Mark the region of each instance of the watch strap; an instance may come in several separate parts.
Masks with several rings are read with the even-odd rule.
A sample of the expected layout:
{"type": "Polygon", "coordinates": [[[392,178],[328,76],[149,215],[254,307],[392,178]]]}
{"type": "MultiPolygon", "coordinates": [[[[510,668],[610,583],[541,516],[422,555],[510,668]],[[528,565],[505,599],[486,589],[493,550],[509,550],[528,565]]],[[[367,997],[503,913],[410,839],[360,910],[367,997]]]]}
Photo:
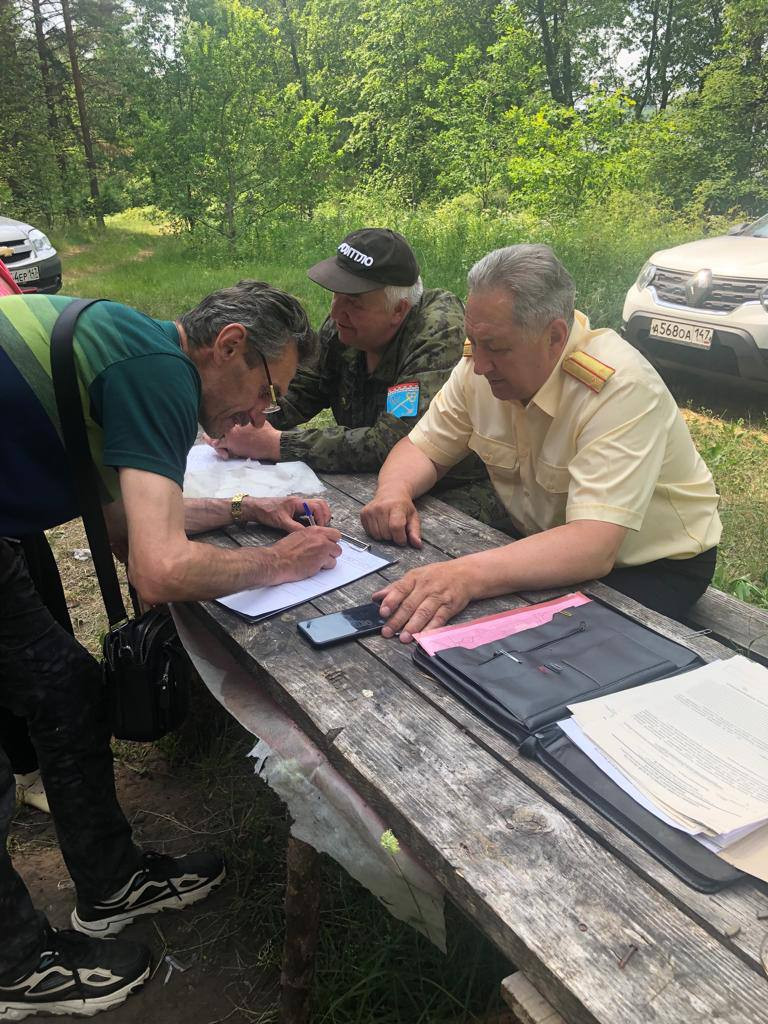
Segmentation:
{"type": "Polygon", "coordinates": [[[234,523],[240,524],[244,521],[242,520],[243,512],[242,502],[248,495],[243,492],[239,492],[231,497],[230,507],[231,517],[234,523]]]}

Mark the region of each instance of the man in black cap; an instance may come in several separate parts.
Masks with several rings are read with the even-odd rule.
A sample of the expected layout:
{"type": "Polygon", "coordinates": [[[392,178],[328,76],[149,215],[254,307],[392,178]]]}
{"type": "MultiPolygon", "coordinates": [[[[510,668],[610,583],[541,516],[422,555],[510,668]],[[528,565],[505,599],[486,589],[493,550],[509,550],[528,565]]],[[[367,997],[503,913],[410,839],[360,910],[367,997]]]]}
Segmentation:
{"type": "MultiPolygon", "coordinates": [[[[329,315],[320,329],[320,356],[314,368],[300,368],[284,397],[279,400],[280,411],[271,415],[264,426],[233,427],[225,437],[212,443],[222,455],[274,460],[302,460],[321,472],[377,472],[393,446],[409,433],[464,353],[463,303],[450,292],[434,289],[424,291],[416,258],[407,240],[395,230],[365,227],[344,237],[334,256],[310,267],[308,277],[334,294],[329,315]],[[294,429],[327,408],[332,411],[336,425],[294,429]]],[[[439,496],[477,518],[497,526],[504,515],[483,465],[475,455],[466,458],[440,483],[439,496]]]]}

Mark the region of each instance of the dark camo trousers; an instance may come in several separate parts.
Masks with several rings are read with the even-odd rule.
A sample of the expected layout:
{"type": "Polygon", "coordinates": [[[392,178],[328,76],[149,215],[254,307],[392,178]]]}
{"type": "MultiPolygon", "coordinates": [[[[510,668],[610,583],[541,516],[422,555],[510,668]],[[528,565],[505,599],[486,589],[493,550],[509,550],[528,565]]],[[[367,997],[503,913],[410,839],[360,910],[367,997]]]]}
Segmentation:
{"type": "Polygon", "coordinates": [[[519,536],[506,510],[489,479],[454,485],[451,477],[446,477],[435,486],[432,493],[436,497],[469,516],[487,525],[511,534],[514,538],[519,536]]]}
{"type": "MultiPolygon", "coordinates": [[[[0,538],[0,706],[26,719],[44,782],[63,857],[81,899],[90,902],[113,893],[138,867],[139,855],[132,842],[130,829],[115,796],[109,725],[105,711],[99,666],[87,651],[55,621],[42,602],[30,578],[19,544],[0,538]]],[[[31,900],[7,853],[7,837],[14,806],[14,780],[8,756],[0,747],[0,978],[35,958],[43,941],[45,920],[32,906],[31,900]]]]}

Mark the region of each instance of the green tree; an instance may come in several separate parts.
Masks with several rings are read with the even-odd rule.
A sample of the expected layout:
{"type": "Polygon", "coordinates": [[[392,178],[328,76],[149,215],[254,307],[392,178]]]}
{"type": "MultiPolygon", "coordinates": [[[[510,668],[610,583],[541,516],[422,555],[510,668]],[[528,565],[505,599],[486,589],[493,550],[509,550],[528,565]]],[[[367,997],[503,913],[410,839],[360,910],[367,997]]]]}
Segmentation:
{"type": "Polygon", "coordinates": [[[307,211],[321,194],[332,163],[327,142],[327,113],[317,104],[303,99],[286,66],[277,28],[271,26],[263,12],[246,6],[238,0],[224,0],[218,7],[219,27],[190,20],[182,36],[178,53],[171,59],[147,100],[140,157],[150,179],[154,200],[192,229],[203,225],[234,244],[246,226],[285,208],[307,211]]]}
{"type": "Polygon", "coordinates": [[[43,220],[50,226],[59,211],[61,186],[55,155],[57,140],[50,136],[43,83],[39,72],[38,57],[34,35],[26,29],[22,7],[8,0],[0,0],[0,63],[6,80],[13,83],[13,87],[5,90],[2,102],[3,112],[0,118],[0,151],[3,157],[0,167],[0,202],[9,215],[30,220],[43,220]]]}

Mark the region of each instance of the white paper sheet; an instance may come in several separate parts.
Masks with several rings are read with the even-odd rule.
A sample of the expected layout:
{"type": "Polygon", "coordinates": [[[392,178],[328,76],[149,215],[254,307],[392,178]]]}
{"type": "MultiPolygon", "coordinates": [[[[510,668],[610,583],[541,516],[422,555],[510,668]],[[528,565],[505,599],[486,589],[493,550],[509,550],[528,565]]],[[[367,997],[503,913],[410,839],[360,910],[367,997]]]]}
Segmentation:
{"type": "Polygon", "coordinates": [[[257,461],[237,458],[221,459],[210,445],[202,443],[194,446],[188,454],[183,490],[187,498],[228,498],[240,491],[256,497],[281,497],[294,494],[311,495],[322,493],[326,488],[309,466],[302,462],[288,462],[273,464],[263,464],[257,461]]]}
{"type": "Polygon", "coordinates": [[[573,705],[570,709],[587,736],[650,798],[679,822],[696,825],[714,838],[766,820],[768,816],[768,670],[737,655],[652,684],[573,705]]]}
{"type": "Polygon", "coordinates": [[[333,569],[323,570],[305,580],[242,591],[219,599],[219,603],[236,612],[251,618],[265,617],[295,606],[368,575],[393,562],[371,551],[361,551],[341,539],[342,553],[333,569]]]}
{"type": "Polygon", "coordinates": [[[560,720],[557,724],[573,743],[583,751],[595,764],[607,776],[636,802],[666,824],[690,835],[713,852],[717,854],[763,826],[764,822],[758,822],[715,837],[706,837],[694,826],[686,827],[665,813],[661,807],[643,794],[586,735],[579,724],[572,718],[560,720]]]}

